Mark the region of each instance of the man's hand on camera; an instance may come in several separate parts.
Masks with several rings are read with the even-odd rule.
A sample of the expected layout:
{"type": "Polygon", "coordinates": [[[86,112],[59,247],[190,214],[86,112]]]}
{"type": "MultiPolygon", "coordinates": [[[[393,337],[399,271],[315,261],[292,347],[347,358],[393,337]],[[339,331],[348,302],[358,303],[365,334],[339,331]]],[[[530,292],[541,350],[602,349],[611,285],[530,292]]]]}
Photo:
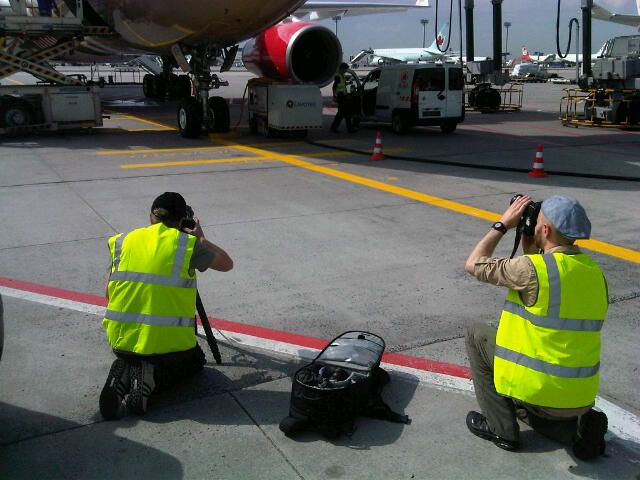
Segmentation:
{"type": "Polygon", "coordinates": [[[198,238],[199,239],[204,239],[204,233],[199,222],[198,218],[194,216],[195,226],[193,229],[184,228],[184,232],[194,236],[198,238]]]}
{"type": "Polygon", "coordinates": [[[522,195],[524,196],[517,197],[511,205],[507,209],[503,214],[500,220],[506,227],[508,229],[515,228],[518,224],[526,207],[532,200],[530,196],[522,195]]]}

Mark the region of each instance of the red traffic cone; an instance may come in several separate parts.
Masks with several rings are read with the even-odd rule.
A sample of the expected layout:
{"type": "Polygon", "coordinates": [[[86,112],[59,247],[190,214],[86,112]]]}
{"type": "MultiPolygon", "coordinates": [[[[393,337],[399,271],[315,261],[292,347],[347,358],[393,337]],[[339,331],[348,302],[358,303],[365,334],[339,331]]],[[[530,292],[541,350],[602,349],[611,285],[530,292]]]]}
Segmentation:
{"type": "Polygon", "coordinates": [[[528,176],[533,177],[546,177],[548,176],[544,169],[543,148],[541,144],[537,148],[536,154],[532,170],[528,174],[528,176]]]}
{"type": "Polygon", "coordinates": [[[382,151],[382,138],[381,133],[379,130],[376,134],[376,138],[372,156],[371,155],[371,160],[384,160],[384,155],[382,151]]]}

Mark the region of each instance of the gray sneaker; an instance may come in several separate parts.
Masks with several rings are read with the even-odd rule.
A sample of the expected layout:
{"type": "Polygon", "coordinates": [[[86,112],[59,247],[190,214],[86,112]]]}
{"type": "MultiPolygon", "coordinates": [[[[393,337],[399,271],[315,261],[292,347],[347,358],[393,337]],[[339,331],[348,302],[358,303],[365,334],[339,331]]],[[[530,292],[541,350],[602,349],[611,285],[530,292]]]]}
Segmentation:
{"type": "Polygon", "coordinates": [[[105,384],[100,394],[99,403],[100,413],[105,420],[113,420],[121,418],[127,414],[126,397],[129,390],[129,366],[124,360],[117,358],[112,364],[105,384]]]}
{"type": "Polygon", "coordinates": [[[127,398],[127,405],[135,414],[142,415],[147,412],[149,395],[155,390],[154,369],[153,365],[145,361],[140,361],[131,366],[130,377],[131,386],[127,398]]]}

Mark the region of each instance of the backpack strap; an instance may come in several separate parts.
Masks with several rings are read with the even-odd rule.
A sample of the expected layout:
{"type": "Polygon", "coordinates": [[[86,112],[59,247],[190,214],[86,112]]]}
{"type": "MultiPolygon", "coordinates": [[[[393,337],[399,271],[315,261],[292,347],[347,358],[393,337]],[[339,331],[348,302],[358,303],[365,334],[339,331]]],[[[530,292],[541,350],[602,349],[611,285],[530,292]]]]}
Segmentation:
{"type": "Polygon", "coordinates": [[[384,386],[385,385],[390,382],[390,376],[385,370],[378,366],[375,371],[376,381],[375,383],[374,394],[363,415],[373,418],[390,421],[396,423],[410,424],[411,420],[407,415],[403,415],[393,411],[384,401],[381,394],[384,386]]]}

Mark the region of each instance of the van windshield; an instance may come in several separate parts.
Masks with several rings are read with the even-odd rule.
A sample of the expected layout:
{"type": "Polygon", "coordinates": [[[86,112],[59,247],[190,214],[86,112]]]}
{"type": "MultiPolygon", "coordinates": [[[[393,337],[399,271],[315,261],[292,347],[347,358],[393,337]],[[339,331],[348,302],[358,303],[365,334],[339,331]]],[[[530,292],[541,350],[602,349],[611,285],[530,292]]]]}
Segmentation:
{"type": "Polygon", "coordinates": [[[445,73],[444,68],[430,68],[428,69],[422,69],[415,72],[414,82],[416,82],[420,91],[436,91],[440,92],[445,90],[445,73]]]}

